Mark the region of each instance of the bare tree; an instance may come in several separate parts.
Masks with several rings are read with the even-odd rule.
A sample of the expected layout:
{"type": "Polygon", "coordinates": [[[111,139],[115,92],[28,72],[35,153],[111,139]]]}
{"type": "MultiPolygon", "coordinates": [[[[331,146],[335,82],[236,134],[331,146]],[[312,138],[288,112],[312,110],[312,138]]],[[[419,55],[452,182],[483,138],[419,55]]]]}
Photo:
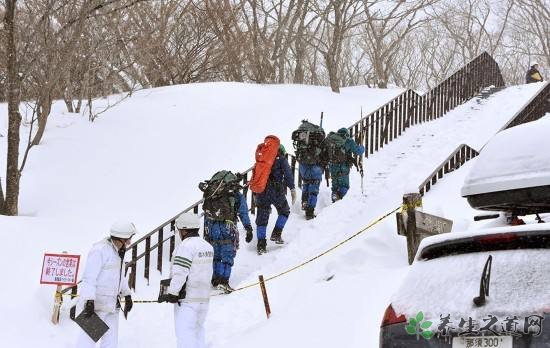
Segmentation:
{"type": "Polygon", "coordinates": [[[6,196],[0,195],[0,213],[13,216],[18,214],[19,187],[20,181],[20,174],[18,166],[19,156],[19,145],[20,139],[19,132],[21,121],[21,116],[19,112],[20,94],[20,85],[15,37],[15,16],[17,0],[5,0],[4,31],[4,35],[6,55],[7,84],[8,118],[9,116],[8,135],[7,160],[6,185],[6,196]]]}
{"type": "Polygon", "coordinates": [[[515,3],[515,8],[511,15],[511,25],[513,30],[512,34],[513,38],[511,43],[508,47],[514,52],[520,54],[527,59],[526,64],[530,63],[529,61],[537,60],[544,64],[548,68],[550,68],[550,5],[547,0],[509,0],[509,4],[515,3]]]}
{"type": "Polygon", "coordinates": [[[239,21],[240,8],[241,4],[233,4],[228,0],[206,0],[200,5],[196,4],[205,12],[211,29],[216,36],[220,43],[220,47],[217,53],[220,55],[223,63],[223,74],[225,78],[234,81],[240,82],[244,81],[243,65],[244,47],[246,46],[245,37],[239,21]]]}
{"type": "Polygon", "coordinates": [[[426,7],[431,6],[439,0],[417,0],[409,2],[401,1],[381,4],[375,1],[371,2],[365,1],[364,11],[366,18],[365,28],[363,36],[365,41],[363,47],[368,53],[377,81],[378,88],[386,88],[388,84],[391,72],[402,62],[396,62],[396,58],[404,41],[410,33],[428,20],[427,16],[423,11],[426,7]]]}
{"type": "Polygon", "coordinates": [[[340,89],[340,82],[338,74],[342,51],[343,42],[353,29],[363,24],[361,19],[363,3],[358,0],[319,0],[314,6],[314,12],[319,16],[322,29],[320,37],[314,37],[316,49],[320,51],[323,55],[332,91],[339,93],[340,89]]]}

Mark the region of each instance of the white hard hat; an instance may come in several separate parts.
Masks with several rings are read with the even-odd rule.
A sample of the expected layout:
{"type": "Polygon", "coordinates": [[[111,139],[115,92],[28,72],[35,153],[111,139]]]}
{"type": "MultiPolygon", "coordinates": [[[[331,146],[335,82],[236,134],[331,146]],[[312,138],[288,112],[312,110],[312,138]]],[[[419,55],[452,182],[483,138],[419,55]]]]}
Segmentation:
{"type": "Polygon", "coordinates": [[[176,220],[176,228],[181,229],[198,229],[200,228],[199,223],[199,217],[195,214],[191,212],[185,212],[180,215],[176,220]]]}
{"type": "Polygon", "coordinates": [[[533,61],[531,64],[531,66],[539,65],[539,64],[537,61],[533,61]]]}
{"type": "Polygon", "coordinates": [[[131,222],[119,221],[121,222],[116,222],[111,225],[110,232],[111,237],[115,237],[123,239],[128,239],[132,237],[137,232],[134,224],[131,222]]]}

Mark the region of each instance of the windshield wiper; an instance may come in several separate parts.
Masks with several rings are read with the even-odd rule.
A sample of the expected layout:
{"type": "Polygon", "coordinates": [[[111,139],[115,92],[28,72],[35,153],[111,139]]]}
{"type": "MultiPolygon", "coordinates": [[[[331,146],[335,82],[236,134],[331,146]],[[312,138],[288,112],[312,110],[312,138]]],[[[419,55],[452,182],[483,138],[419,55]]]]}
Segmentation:
{"type": "Polygon", "coordinates": [[[491,270],[492,260],[492,255],[489,256],[485,264],[480,283],[480,295],[473,299],[474,304],[478,307],[485,305],[486,299],[489,295],[489,290],[491,270]]]}

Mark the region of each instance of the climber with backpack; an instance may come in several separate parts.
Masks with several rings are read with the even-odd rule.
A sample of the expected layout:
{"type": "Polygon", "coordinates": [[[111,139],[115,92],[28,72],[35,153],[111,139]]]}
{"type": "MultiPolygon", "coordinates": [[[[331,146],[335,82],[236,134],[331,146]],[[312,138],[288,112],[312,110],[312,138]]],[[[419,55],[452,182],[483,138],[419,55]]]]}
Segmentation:
{"type": "MultiPolygon", "coordinates": [[[[287,188],[291,190],[292,204],[296,199],[296,193],[294,183],[294,177],[286,158],[286,150],[277,137],[271,135],[266,137],[263,143],[258,145],[256,152],[256,162],[253,171],[253,175],[249,187],[255,195],[257,210],[256,220],[257,244],[257,252],[260,255],[266,252],[266,238],[267,226],[272,204],[277,211],[278,215],[274,228],[271,234],[270,240],[278,244],[284,244],[282,237],[282,232],[290,214],[290,208],[286,198],[287,188]]],[[[247,243],[252,239],[247,237],[247,243]]]]}
{"type": "Polygon", "coordinates": [[[348,128],[341,128],[336,132],[330,132],[322,143],[323,151],[323,157],[328,161],[330,173],[332,181],[332,193],[331,197],[333,202],[342,199],[346,194],[349,189],[349,178],[350,168],[356,163],[357,157],[363,155],[364,151],[363,145],[357,144],[350,136],[348,128]]]}
{"type": "Polygon", "coordinates": [[[234,291],[229,284],[231,271],[239,244],[239,232],[237,226],[237,218],[241,221],[248,235],[252,235],[253,231],[248,213],[248,206],[245,198],[240,191],[243,187],[239,184],[242,178],[240,174],[235,174],[230,171],[223,170],[214,174],[211,179],[200,183],[199,188],[203,193],[203,206],[205,221],[204,237],[213,246],[214,252],[212,285],[227,293],[234,291]]]}
{"type": "Polygon", "coordinates": [[[299,163],[299,171],[302,181],[302,209],[305,210],[306,219],[311,219],[315,217],[314,210],[316,206],[319,187],[322,180],[323,170],[324,166],[322,157],[322,143],[325,137],[325,132],[321,127],[304,120],[298,129],[292,133],[292,138],[297,160],[299,163]]]}

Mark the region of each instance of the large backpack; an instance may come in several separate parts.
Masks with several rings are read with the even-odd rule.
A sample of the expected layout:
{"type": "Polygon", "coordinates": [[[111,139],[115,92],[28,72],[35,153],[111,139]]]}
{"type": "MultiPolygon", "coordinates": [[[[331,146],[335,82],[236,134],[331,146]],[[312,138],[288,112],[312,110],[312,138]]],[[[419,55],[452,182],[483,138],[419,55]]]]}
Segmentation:
{"type": "Polygon", "coordinates": [[[203,193],[204,202],[203,203],[203,209],[206,217],[216,221],[227,221],[227,220],[236,222],[237,214],[238,209],[235,194],[241,188],[240,183],[240,177],[234,174],[230,171],[223,170],[214,174],[211,179],[200,183],[199,188],[203,193]]]}
{"type": "Polygon", "coordinates": [[[249,186],[252,192],[257,193],[261,193],[264,191],[271,172],[272,167],[278,152],[279,151],[280,141],[275,135],[270,135],[265,138],[264,142],[258,145],[255,154],[255,160],[256,160],[249,186]]]}
{"type": "Polygon", "coordinates": [[[346,138],[338,133],[334,132],[330,132],[323,142],[323,147],[324,153],[328,162],[333,163],[343,163],[348,162],[349,158],[344,146],[346,141],[346,138]]]}
{"type": "Polygon", "coordinates": [[[304,164],[319,164],[321,161],[321,155],[322,149],[321,145],[325,137],[325,132],[321,127],[304,120],[298,129],[292,133],[293,146],[294,146],[297,161],[304,164]]]}

